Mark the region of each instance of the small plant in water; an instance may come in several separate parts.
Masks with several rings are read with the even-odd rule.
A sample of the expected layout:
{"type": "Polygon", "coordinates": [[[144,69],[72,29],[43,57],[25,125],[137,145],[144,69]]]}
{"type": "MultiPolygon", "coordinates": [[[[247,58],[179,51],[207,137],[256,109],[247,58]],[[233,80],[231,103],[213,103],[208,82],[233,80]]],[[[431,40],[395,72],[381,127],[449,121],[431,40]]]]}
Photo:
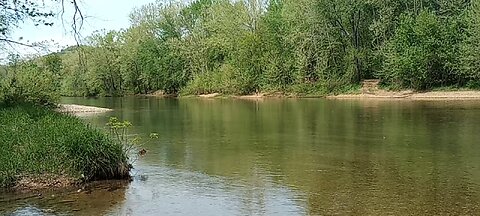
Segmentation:
{"type": "Polygon", "coordinates": [[[129,121],[119,121],[119,119],[115,117],[110,117],[109,122],[106,124],[108,128],[109,126],[110,131],[110,135],[119,142],[121,143],[124,150],[127,154],[127,155],[131,155],[132,151],[138,143],[138,138],[134,137],[133,139],[129,139],[128,130],[132,125],[129,121]]]}
{"type": "Polygon", "coordinates": [[[159,134],[155,133],[151,133],[150,135],[150,139],[158,139],[159,138],[159,134]]]}
{"type": "MultiPolygon", "coordinates": [[[[130,121],[121,121],[115,117],[110,117],[109,121],[106,125],[109,127],[111,136],[121,143],[126,153],[131,156],[136,156],[133,151],[135,150],[142,149],[138,151],[138,155],[143,156],[148,152],[143,148],[141,148],[140,142],[140,138],[137,136],[133,136],[133,138],[129,137],[128,130],[132,125],[130,121]]],[[[156,133],[152,133],[149,135],[150,139],[159,139],[159,135],[156,133]]],[[[137,157],[135,157],[132,162],[136,161],[137,157]]]]}

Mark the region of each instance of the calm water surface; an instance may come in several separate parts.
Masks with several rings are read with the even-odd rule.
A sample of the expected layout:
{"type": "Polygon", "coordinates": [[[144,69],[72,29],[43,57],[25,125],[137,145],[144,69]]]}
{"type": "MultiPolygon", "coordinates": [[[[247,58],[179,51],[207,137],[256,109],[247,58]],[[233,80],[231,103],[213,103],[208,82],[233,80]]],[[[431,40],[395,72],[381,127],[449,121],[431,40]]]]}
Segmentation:
{"type": "Polygon", "coordinates": [[[409,101],[366,101],[307,99],[268,99],[255,101],[227,99],[166,99],[132,98],[103,98],[99,99],[65,98],[63,102],[114,108],[113,112],[93,117],[85,117],[85,121],[102,128],[111,116],[131,121],[134,125],[130,133],[141,138],[142,147],[148,150],[147,156],[136,159],[133,182],[100,182],[85,188],[80,192],[74,190],[47,192],[40,194],[0,193],[0,214],[21,215],[480,215],[480,101],[429,102],[409,101]],[[149,139],[149,133],[159,133],[159,139],[149,139]]]}

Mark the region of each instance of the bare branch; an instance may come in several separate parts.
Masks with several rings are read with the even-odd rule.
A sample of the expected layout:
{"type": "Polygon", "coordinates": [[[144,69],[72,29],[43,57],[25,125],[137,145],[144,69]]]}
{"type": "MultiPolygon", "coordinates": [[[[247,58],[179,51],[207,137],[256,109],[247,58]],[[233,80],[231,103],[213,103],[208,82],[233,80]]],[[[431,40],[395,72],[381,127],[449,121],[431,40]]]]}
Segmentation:
{"type": "Polygon", "coordinates": [[[37,47],[31,44],[28,44],[17,41],[12,40],[5,38],[0,38],[0,42],[5,42],[11,44],[13,43],[14,44],[28,47],[33,48],[37,47]]]}
{"type": "MultiPolygon", "coordinates": [[[[72,27],[75,40],[77,44],[78,47],[80,44],[81,37],[80,32],[83,27],[85,17],[80,9],[78,2],[78,0],[71,0],[71,2],[70,2],[73,6],[74,10],[74,14],[73,14],[71,27],[72,27]]],[[[61,14],[62,18],[62,23],[64,23],[64,19],[63,19],[65,12],[65,0],[61,0],[62,10],[61,14]]]]}

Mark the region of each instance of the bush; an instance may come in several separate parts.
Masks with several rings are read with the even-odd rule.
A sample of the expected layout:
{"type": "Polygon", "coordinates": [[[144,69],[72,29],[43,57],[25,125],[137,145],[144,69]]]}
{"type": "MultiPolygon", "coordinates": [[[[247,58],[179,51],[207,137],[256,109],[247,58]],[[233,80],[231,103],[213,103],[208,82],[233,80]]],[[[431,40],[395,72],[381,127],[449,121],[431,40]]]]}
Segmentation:
{"type": "Polygon", "coordinates": [[[8,67],[7,72],[0,77],[0,104],[6,104],[8,105],[26,103],[32,103],[47,106],[53,106],[59,98],[58,89],[58,82],[59,78],[57,75],[33,62],[21,62],[19,63],[8,67]]]}
{"type": "Polygon", "coordinates": [[[128,158],[121,145],[100,131],[86,124],[76,117],[62,114],[46,108],[30,105],[17,105],[13,106],[0,106],[0,187],[12,186],[24,176],[41,175],[61,175],[83,180],[118,179],[129,177],[129,169],[128,158]]]}
{"type": "Polygon", "coordinates": [[[419,15],[405,14],[400,17],[400,23],[393,37],[387,44],[384,67],[378,75],[385,83],[394,87],[409,88],[420,90],[430,89],[436,87],[454,85],[458,84],[457,72],[455,67],[458,51],[458,41],[461,40],[460,24],[454,20],[443,19],[432,12],[422,11],[419,15]]]}
{"type": "Polygon", "coordinates": [[[478,89],[480,86],[480,45],[480,1],[473,1],[470,10],[466,12],[465,20],[466,22],[465,34],[466,36],[460,47],[459,67],[461,72],[460,76],[461,76],[466,80],[468,88],[473,88],[478,89]]]}
{"type": "Polygon", "coordinates": [[[201,94],[220,93],[229,95],[232,94],[246,94],[250,92],[244,90],[248,87],[248,82],[240,76],[240,72],[231,65],[226,63],[221,65],[218,69],[214,71],[196,75],[193,80],[188,83],[186,87],[182,91],[182,95],[196,95],[201,94]]]}

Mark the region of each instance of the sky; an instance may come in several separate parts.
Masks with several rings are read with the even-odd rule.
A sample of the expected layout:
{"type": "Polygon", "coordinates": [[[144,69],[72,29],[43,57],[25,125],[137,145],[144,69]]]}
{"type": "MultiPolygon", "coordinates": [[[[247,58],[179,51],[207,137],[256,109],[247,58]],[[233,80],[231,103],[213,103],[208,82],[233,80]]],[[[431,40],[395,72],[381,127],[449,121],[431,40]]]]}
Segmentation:
{"type": "MultiPolygon", "coordinates": [[[[104,29],[109,30],[118,30],[129,27],[129,14],[133,9],[149,3],[155,2],[155,0],[80,0],[80,8],[85,17],[84,24],[80,32],[83,37],[88,36],[95,31],[104,29]]],[[[49,51],[57,51],[66,46],[76,45],[75,39],[72,34],[71,20],[73,7],[68,7],[63,17],[64,22],[62,24],[62,19],[60,15],[61,8],[57,6],[47,5],[47,7],[51,7],[53,11],[57,13],[57,17],[53,19],[54,25],[50,27],[48,26],[35,26],[33,22],[26,22],[20,25],[20,28],[15,29],[11,35],[11,39],[20,41],[24,43],[31,43],[45,41],[49,41],[50,46],[49,51]],[[55,42],[50,42],[52,40],[55,42]]],[[[11,51],[19,52],[21,54],[32,54],[38,52],[38,48],[36,49],[16,46],[11,48],[11,51]]]]}

